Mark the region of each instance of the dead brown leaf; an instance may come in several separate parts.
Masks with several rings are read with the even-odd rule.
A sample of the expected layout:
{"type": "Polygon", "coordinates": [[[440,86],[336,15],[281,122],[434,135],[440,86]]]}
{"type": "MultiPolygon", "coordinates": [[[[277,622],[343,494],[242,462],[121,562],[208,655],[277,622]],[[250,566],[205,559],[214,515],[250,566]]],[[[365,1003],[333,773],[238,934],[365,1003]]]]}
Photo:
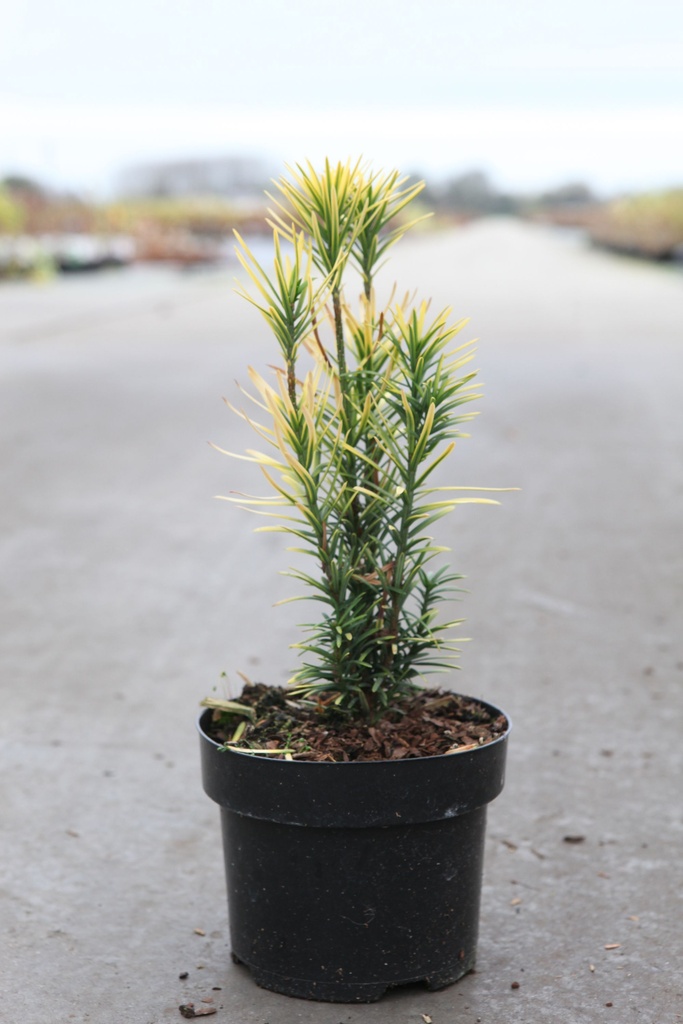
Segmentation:
{"type": "Polygon", "coordinates": [[[187,1019],[193,1019],[199,1017],[211,1015],[215,1014],[217,1011],[215,1007],[204,1007],[196,1008],[193,1002],[186,1004],[181,1004],[179,1007],[179,1011],[182,1016],[187,1019]]]}

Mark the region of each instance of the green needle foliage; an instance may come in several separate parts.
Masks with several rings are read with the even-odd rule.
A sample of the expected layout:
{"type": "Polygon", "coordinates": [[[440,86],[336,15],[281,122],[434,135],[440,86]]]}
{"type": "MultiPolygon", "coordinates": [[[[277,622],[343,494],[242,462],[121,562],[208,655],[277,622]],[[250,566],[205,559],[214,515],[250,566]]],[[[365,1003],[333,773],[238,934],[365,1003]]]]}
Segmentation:
{"type": "Polygon", "coordinates": [[[269,496],[225,499],[280,521],[260,529],[282,531],[295,539],[291,549],[312,557],[310,570],[290,570],[289,574],[304,584],[305,596],[322,604],[320,620],[304,626],[305,639],[294,645],[302,654],[302,664],[291,681],[297,694],[375,718],[399,698],[415,691],[423,671],[450,668],[457,652],[451,632],[458,623],[437,621],[438,604],[450,595],[459,576],[434,560],[446,549],[436,546],[429,532],[434,522],[463,502],[495,502],[488,498],[452,495],[463,488],[432,486],[432,473],[452,451],[475,398],[472,343],[452,344],[466,322],[449,323],[449,309],[431,317],[427,303],[392,303],[378,312],[372,283],[380,261],[412,223],[396,219],[422,189],[395,173],[370,173],[361,163],[326,165],[320,174],[308,163],[276,183],[281,196],[272,212],[275,269],[269,276],[239,237],[241,260],[258,294],[252,299],[274,332],[284,364],[271,384],[250,368],[255,416],[241,413],[265,443],[265,450],[236,455],[258,464],[271,488],[269,496]],[[362,291],[353,309],[347,301],[348,279],[359,272],[362,291]]]}

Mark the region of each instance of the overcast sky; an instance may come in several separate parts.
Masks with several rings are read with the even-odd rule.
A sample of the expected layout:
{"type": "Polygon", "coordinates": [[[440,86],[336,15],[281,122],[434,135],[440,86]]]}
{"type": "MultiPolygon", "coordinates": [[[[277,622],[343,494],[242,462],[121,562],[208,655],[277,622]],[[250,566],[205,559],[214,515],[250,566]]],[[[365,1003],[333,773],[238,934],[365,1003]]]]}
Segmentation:
{"type": "Polygon", "coordinates": [[[333,4],[320,0],[126,0],[98,5],[89,0],[19,0],[4,7],[0,27],[0,173],[25,172],[52,183],[104,193],[115,185],[117,172],[130,163],[169,158],[238,154],[262,156],[274,173],[287,161],[363,155],[375,164],[439,176],[482,168],[501,187],[530,190],[581,178],[603,192],[683,184],[683,5],[666,0],[469,0],[346,0],[333,4]]]}

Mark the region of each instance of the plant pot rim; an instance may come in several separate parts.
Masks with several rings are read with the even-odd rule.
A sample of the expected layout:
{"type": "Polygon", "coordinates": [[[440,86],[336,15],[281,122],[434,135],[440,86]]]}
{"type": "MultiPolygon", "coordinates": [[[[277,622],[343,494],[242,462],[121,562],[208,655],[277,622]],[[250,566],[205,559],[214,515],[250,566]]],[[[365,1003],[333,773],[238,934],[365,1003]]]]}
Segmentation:
{"type": "Polygon", "coordinates": [[[240,814],[286,824],[326,827],[382,827],[455,817],[491,802],[503,789],[507,743],[511,728],[510,718],[502,709],[478,698],[468,698],[505,717],[508,724],[505,733],[488,743],[452,753],[394,760],[335,762],[276,759],[235,749],[220,750],[220,744],[209,737],[203,728],[213,711],[206,709],[198,716],[197,727],[200,738],[204,788],[208,796],[221,806],[240,814]],[[389,806],[385,797],[391,791],[395,798],[389,806]]]}

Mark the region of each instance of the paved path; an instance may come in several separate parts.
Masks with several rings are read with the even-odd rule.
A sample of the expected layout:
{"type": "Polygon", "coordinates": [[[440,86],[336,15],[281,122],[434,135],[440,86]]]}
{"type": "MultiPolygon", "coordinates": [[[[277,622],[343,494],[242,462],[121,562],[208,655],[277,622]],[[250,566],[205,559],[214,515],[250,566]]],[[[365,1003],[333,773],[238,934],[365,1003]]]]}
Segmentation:
{"type": "Polygon", "coordinates": [[[137,273],[0,289],[0,599],[2,671],[0,831],[2,1017],[25,1024],[153,1024],[179,1020],[178,1003],[212,995],[228,1024],[370,1024],[432,1020],[434,1024],[594,1024],[601,1021],[670,1024],[683,1018],[681,895],[683,891],[681,522],[683,514],[683,275],[587,251],[571,238],[512,222],[490,221],[450,234],[424,235],[396,250],[391,274],[472,318],[486,392],[480,417],[451,467],[457,482],[522,487],[498,508],[465,508],[444,530],[471,591],[460,610],[474,639],[464,652],[457,687],[502,703],[515,721],[507,788],[490,812],[478,972],[445,992],[401,991],[370,1007],[314,1005],[262,992],[228,958],[217,810],[201,793],[193,719],[196,702],[227,673],[236,690],[237,670],[280,683],[290,666],[287,645],[301,606],[268,609],[287,589],[274,570],[287,564],[276,535],[251,535],[252,521],[211,497],[250,483],[242,468],[211,450],[206,441],[240,450],[249,440],[221,401],[248,360],[262,366],[273,357],[256,313],[231,293],[230,274],[137,273]]]}

